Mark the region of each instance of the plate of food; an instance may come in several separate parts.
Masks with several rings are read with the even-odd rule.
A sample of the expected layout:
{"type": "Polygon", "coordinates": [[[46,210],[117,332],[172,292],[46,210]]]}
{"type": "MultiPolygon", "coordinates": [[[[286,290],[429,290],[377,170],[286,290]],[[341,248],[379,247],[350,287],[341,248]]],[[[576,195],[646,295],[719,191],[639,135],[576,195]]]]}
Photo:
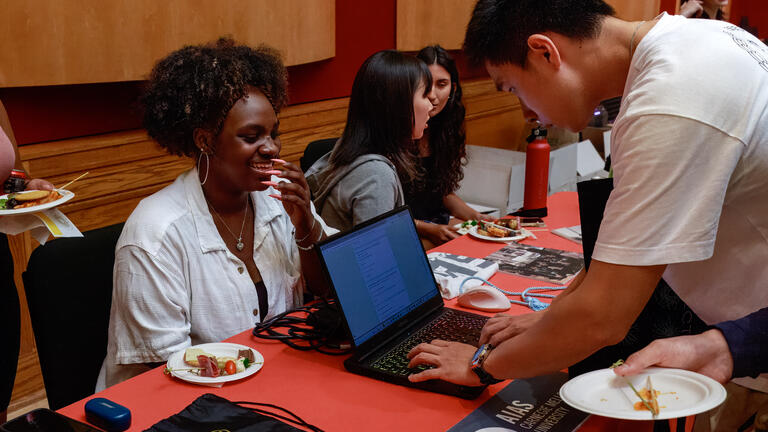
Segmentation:
{"type": "Polygon", "coordinates": [[[639,420],[669,419],[694,415],[717,407],[725,400],[726,390],[720,383],[704,375],[685,370],[666,368],[649,368],[637,375],[625,378],[617,376],[611,368],[586,373],[570,380],[561,387],[560,394],[561,399],[575,408],[588,413],[620,419],[639,420]],[[657,410],[655,417],[651,410],[657,410]]]}
{"type": "Polygon", "coordinates": [[[469,221],[464,223],[462,228],[466,228],[467,233],[474,237],[482,240],[498,242],[509,242],[522,240],[530,235],[526,230],[521,228],[517,229],[517,224],[515,219],[501,219],[494,221],[469,221]]]}
{"type": "Polygon", "coordinates": [[[249,347],[237,344],[221,342],[196,345],[172,354],[168,360],[165,373],[192,383],[208,385],[223,383],[242,379],[254,374],[262,368],[264,360],[263,356],[257,351],[249,347]]]}
{"type": "Polygon", "coordinates": [[[37,212],[56,207],[74,198],[75,194],[67,190],[61,189],[55,189],[51,191],[32,190],[0,195],[0,216],[7,215],[17,215],[37,212]]]}

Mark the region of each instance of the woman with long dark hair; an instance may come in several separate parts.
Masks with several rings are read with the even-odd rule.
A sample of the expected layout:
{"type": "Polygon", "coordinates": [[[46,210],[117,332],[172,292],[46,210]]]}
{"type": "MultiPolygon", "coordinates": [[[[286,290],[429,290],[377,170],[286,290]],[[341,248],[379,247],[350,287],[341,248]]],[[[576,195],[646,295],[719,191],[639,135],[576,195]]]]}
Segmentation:
{"type": "Polygon", "coordinates": [[[418,145],[420,176],[409,182],[404,180],[406,203],[412,207],[418,231],[426,247],[436,246],[458,236],[456,229],[449,225],[451,216],[461,220],[480,219],[484,216],[471,208],[455,193],[463,176],[463,166],[466,157],[464,124],[465,110],[462,100],[462,93],[455,61],[445,49],[438,45],[424,47],[416,56],[427,64],[432,75],[434,91],[437,102],[430,114],[429,126],[418,145]]]}
{"type": "Polygon", "coordinates": [[[351,93],[346,126],[342,135],[331,152],[320,159],[307,171],[306,178],[314,197],[313,201],[319,214],[331,226],[343,231],[405,203],[401,180],[410,182],[418,176],[415,156],[417,151],[415,140],[422,137],[433,105],[431,101],[432,78],[426,65],[418,59],[394,50],[376,52],[366,60],[356,74],[351,93]]]}

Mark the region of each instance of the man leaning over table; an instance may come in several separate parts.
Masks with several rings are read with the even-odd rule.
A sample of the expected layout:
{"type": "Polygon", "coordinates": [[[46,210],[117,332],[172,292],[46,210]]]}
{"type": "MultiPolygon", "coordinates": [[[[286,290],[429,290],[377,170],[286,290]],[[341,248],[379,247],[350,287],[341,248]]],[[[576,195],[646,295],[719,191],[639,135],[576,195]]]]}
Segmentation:
{"type": "MultiPolygon", "coordinates": [[[[742,317],[768,305],[768,291],[761,287],[768,278],[768,103],[768,49],[754,37],[726,22],[694,20],[663,14],[650,21],[627,22],[614,17],[612,8],[600,0],[479,0],[468,27],[464,47],[470,61],[484,65],[499,90],[516,93],[527,119],[582,130],[601,100],[623,95],[621,109],[612,133],[614,188],[606,207],[589,273],[581,272],[546,311],[518,317],[494,317],[484,328],[480,343],[490,343],[492,349],[470,368],[477,347],[442,341],[419,345],[410,353],[412,364],[429,363],[437,367],[411,376],[412,382],[436,378],[471,385],[500,378],[529,377],[560,370],[581,360],[601,348],[621,341],[662,278],[708,324],[742,317]]],[[[768,380],[740,383],[754,389],[768,390],[768,380]]]]}

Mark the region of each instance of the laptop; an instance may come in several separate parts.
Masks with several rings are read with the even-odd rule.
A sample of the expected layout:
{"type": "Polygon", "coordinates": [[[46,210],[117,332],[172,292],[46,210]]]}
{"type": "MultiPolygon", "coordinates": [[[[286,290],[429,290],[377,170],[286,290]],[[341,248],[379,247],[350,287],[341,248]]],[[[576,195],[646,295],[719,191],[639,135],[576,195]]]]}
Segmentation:
{"type": "Polygon", "coordinates": [[[337,234],[316,245],[324,272],[333,290],[349,330],[355,354],[344,362],[345,368],[351,372],[392,383],[470,399],[477,397],[486,386],[473,387],[461,386],[440,380],[412,383],[407,378],[410,374],[428,368],[408,369],[407,353],[417,344],[437,339],[465,342],[477,346],[480,332],[488,317],[444,307],[444,303],[415,227],[409,207],[403,206],[358,225],[349,231],[337,234]]]}

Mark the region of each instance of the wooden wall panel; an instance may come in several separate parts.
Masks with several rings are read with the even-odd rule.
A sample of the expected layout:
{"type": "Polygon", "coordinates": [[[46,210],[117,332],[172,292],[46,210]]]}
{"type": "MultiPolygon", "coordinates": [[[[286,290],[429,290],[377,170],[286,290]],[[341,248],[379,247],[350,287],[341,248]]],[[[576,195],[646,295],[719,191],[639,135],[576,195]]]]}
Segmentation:
{"type": "Polygon", "coordinates": [[[447,49],[460,49],[463,42],[465,30],[475,4],[476,0],[397,0],[396,37],[396,48],[405,51],[417,51],[427,45],[438,43],[447,49]]]}
{"type": "Polygon", "coordinates": [[[301,64],[329,58],[335,56],[335,0],[229,0],[225,2],[212,0],[0,0],[0,87],[51,85],[140,80],[145,78],[156,60],[186,44],[199,43],[230,35],[240,42],[252,44],[267,43],[281,50],[287,65],[301,64]]]}
{"type": "Polygon", "coordinates": [[[509,93],[497,91],[496,87],[491,80],[478,80],[461,85],[465,95],[465,105],[467,109],[466,121],[467,143],[473,145],[484,146],[512,150],[521,150],[525,147],[526,125],[519,101],[516,96],[509,93]]]}
{"type": "MultiPolygon", "coordinates": [[[[124,221],[140,199],[160,189],[193,164],[192,159],[167,155],[142,129],[101,135],[27,145],[20,148],[21,158],[26,169],[37,177],[45,178],[58,186],[89,170],[89,175],[70,187],[77,197],[59,208],[83,231],[101,227],[124,221]]],[[[525,133],[525,125],[517,98],[507,93],[498,92],[490,79],[480,79],[463,84],[465,105],[467,109],[466,124],[468,143],[499,148],[519,149],[525,133]]],[[[287,107],[280,115],[282,148],[281,158],[297,163],[309,141],[340,136],[345,125],[348,98],[336,99],[287,107]]]]}

